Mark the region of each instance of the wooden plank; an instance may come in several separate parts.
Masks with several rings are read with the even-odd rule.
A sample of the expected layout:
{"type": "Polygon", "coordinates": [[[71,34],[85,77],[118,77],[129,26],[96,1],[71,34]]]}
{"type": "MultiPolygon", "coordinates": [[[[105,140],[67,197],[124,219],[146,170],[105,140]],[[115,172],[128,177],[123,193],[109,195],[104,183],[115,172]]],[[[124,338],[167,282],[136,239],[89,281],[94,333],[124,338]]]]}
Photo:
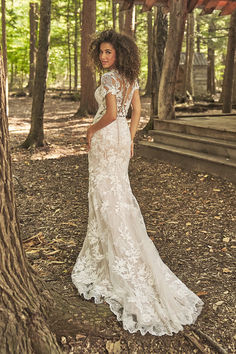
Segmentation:
{"type": "Polygon", "coordinates": [[[236,8],[236,2],[230,2],[232,3],[228,3],[224,8],[222,8],[221,14],[220,12],[220,16],[227,15],[229,15],[233,13],[236,8]]]}

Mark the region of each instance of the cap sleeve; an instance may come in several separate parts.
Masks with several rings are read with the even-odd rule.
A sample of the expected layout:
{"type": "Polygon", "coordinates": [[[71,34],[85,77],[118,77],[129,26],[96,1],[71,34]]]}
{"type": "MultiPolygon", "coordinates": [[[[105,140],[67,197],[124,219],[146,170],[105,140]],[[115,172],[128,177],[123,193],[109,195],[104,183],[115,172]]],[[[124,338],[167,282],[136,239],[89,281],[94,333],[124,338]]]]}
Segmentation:
{"type": "Polygon", "coordinates": [[[139,89],[139,86],[137,78],[134,82],[134,90],[139,89]]]}
{"type": "Polygon", "coordinates": [[[101,80],[101,85],[105,92],[105,96],[106,95],[109,93],[116,95],[117,90],[116,89],[116,81],[114,77],[111,73],[106,73],[102,75],[101,80]]]}

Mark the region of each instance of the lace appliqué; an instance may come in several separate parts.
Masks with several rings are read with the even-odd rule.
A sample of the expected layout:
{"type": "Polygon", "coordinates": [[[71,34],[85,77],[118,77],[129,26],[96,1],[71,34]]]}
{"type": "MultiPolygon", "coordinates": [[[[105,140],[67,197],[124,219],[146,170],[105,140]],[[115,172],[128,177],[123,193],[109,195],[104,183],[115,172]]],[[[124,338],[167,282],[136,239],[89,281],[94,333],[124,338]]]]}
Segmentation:
{"type": "Polygon", "coordinates": [[[158,336],[166,334],[171,335],[183,329],[183,325],[194,323],[201,311],[203,302],[177,278],[162,261],[154,245],[147,234],[143,218],[138,204],[132,192],[128,176],[128,170],[131,139],[126,117],[134,92],[138,87],[137,81],[131,85],[128,81],[121,77],[115,69],[102,76],[101,83],[95,93],[99,106],[94,122],[99,120],[106,111],[105,96],[110,93],[116,96],[117,108],[117,120],[95,133],[92,139],[89,154],[89,217],[87,233],[82,249],[78,256],[72,272],[72,280],[81,295],[88,299],[94,298],[96,303],[105,300],[116,315],[118,320],[123,322],[123,328],[132,333],[140,331],[143,335],[148,332],[158,336]]]}

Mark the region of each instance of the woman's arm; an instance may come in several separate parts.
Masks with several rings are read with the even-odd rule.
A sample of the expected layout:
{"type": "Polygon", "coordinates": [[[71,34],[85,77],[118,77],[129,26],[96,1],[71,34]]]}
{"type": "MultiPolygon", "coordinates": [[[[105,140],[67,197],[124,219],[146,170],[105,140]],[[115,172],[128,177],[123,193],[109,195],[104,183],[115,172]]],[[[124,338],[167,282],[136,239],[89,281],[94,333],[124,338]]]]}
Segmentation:
{"type": "Polygon", "coordinates": [[[141,110],[141,104],[140,99],[139,90],[135,90],[133,96],[131,103],[132,105],[132,110],[130,127],[131,141],[132,139],[131,148],[131,157],[133,157],[133,140],[135,136],[138,126],[140,120],[141,110]]]}
{"type": "Polygon", "coordinates": [[[95,132],[103,128],[111,123],[116,120],[117,116],[117,111],[116,96],[110,93],[109,92],[106,96],[106,111],[105,113],[99,121],[93,124],[88,128],[87,132],[87,136],[88,150],[90,149],[91,139],[95,132]]]}

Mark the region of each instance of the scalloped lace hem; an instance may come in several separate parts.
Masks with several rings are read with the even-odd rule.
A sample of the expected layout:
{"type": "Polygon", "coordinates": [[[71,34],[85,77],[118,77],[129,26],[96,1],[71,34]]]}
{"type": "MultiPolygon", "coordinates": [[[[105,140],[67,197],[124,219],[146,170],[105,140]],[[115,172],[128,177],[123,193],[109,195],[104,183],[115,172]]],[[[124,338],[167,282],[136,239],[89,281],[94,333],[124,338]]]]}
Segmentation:
{"type": "MultiPolygon", "coordinates": [[[[79,290],[77,284],[76,286],[79,294],[87,300],[94,298],[95,304],[100,304],[105,302],[109,305],[110,309],[115,315],[118,321],[123,323],[123,328],[131,333],[135,333],[139,331],[143,336],[148,333],[155,336],[160,336],[167,335],[171,336],[183,330],[183,326],[188,325],[194,324],[201,312],[204,304],[200,298],[196,298],[189,308],[185,317],[185,322],[182,318],[182,323],[174,324],[172,321],[172,326],[170,326],[171,320],[167,326],[161,326],[159,322],[147,325],[143,325],[135,320],[136,315],[131,313],[123,313],[123,307],[118,301],[113,299],[110,297],[103,294],[96,294],[89,291],[90,295],[84,290],[79,290]]],[[[83,288],[87,286],[82,286],[83,288]]]]}

